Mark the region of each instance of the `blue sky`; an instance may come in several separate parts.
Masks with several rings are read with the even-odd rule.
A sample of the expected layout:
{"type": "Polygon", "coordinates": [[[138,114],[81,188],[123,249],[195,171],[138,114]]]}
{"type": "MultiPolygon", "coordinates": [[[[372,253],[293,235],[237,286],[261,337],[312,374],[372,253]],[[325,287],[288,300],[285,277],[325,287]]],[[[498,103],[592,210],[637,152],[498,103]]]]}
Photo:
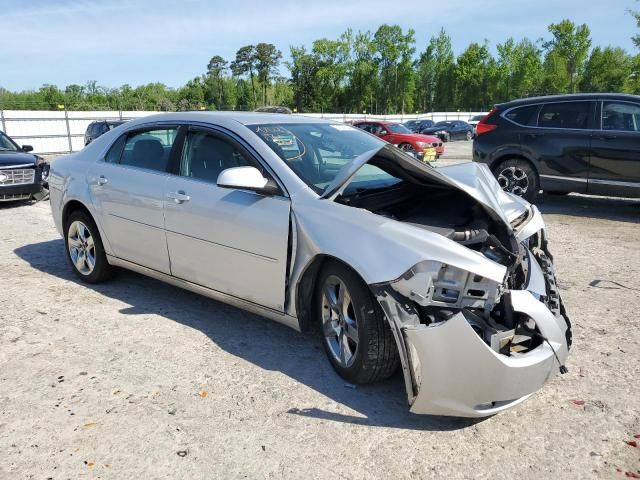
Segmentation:
{"type": "Polygon", "coordinates": [[[321,37],[334,38],[349,27],[355,30],[375,30],[381,23],[393,23],[416,30],[417,50],[422,52],[430,37],[443,26],[451,36],[456,54],[460,53],[470,42],[488,40],[492,46],[510,37],[548,38],[546,25],[568,17],[576,23],[587,23],[591,30],[594,45],[615,45],[634,52],[630,37],[637,32],[633,18],[625,12],[630,8],[640,9],[640,2],[632,0],[441,0],[368,0],[364,1],[332,0],[313,1],[199,0],[72,0],[0,0],[0,86],[13,90],[34,89],[47,82],[61,86],[95,80],[101,85],[112,87],[127,83],[133,86],[157,80],[175,88],[203,72],[210,57],[217,53],[230,60],[240,46],[264,41],[274,43],[287,58],[290,45],[310,45],[313,40],[321,37]]]}

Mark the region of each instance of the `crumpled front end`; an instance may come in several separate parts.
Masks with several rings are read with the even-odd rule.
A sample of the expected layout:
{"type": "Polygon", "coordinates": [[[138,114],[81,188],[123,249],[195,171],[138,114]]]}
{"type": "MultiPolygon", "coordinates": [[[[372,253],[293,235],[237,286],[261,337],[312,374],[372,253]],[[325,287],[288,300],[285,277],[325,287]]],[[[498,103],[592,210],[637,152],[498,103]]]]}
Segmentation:
{"type": "Polygon", "coordinates": [[[571,342],[571,328],[557,289],[553,264],[548,249],[540,213],[533,206],[529,213],[530,218],[515,230],[520,248],[519,258],[500,283],[483,276],[476,267],[473,272],[434,261],[421,262],[395,281],[370,286],[389,320],[399,348],[411,412],[415,413],[475,417],[492,415],[519,403],[540,388],[560,370],[567,357],[571,342]]]}

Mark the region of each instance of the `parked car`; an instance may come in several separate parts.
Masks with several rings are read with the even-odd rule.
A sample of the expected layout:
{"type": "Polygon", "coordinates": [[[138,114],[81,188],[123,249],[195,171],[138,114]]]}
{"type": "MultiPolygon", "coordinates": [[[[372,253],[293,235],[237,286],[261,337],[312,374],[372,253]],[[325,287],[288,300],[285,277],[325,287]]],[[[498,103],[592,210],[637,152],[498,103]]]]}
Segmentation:
{"type": "Polygon", "coordinates": [[[474,131],[474,137],[476,133],[476,127],[479,122],[486,116],[486,112],[485,114],[477,115],[470,117],[467,123],[473,127],[474,131]]]}
{"type": "Polygon", "coordinates": [[[399,123],[384,121],[355,121],[352,125],[379,137],[406,152],[415,154],[419,158],[423,158],[428,152],[424,151],[431,148],[435,148],[435,159],[439,158],[444,152],[444,147],[441,140],[433,136],[413,133],[406,127],[399,123]]]}
{"type": "Polygon", "coordinates": [[[141,118],[102,136],[80,152],[54,160],[51,170],[51,208],[56,227],[65,240],[65,253],[76,276],[93,284],[108,279],[116,267],[124,267],[253,312],[300,330],[316,329],[333,368],[347,381],[360,384],[383,380],[401,366],[411,412],[476,417],[491,415],[520,403],[563,368],[571,341],[571,328],[559,295],[542,217],[538,209],[518,197],[502,191],[486,166],[470,163],[435,169],[384,141],[351,126],[312,118],[255,113],[183,112],[141,118]],[[296,149],[283,150],[282,141],[294,137],[296,149]]]}
{"type": "Polygon", "coordinates": [[[532,201],[541,189],[553,193],[577,192],[598,195],[640,197],[640,96],[617,94],[572,94],[522,99],[498,105],[477,127],[477,135],[473,147],[473,160],[489,166],[503,189],[532,201]]]}
{"type": "Polygon", "coordinates": [[[12,201],[27,200],[42,193],[45,188],[49,171],[49,164],[41,157],[32,153],[33,147],[29,145],[20,146],[0,130],[0,201],[12,201]]]}
{"type": "Polygon", "coordinates": [[[431,127],[436,123],[432,120],[426,119],[420,120],[408,120],[402,124],[414,133],[419,133],[422,129],[431,127]]]}
{"type": "Polygon", "coordinates": [[[423,128],[419,133],[430,135],[434,135],[441,139],[444,142],[463,139],[468,141],[472,140],[474,133],[473,127],[464,121],[456,120],[448,121],[441,121],[436,123],[431,127],[423,128]]]}
{"type": "Polygon", "coordinates": [[[94,121],[89,124],[85,132],[84,138],[84,142],[85,146],[87,145],[100,136],[114,128],[126,122],[123,120],[111,121],[113,120],[100,120],[98,121],[94,121]]]}
{"type": "Polygon", "coordinates": [[[269,113],[291,114],[293,113],[288,107],[280,106],[264,106],[255,109],[254,112],[269,113]]]}

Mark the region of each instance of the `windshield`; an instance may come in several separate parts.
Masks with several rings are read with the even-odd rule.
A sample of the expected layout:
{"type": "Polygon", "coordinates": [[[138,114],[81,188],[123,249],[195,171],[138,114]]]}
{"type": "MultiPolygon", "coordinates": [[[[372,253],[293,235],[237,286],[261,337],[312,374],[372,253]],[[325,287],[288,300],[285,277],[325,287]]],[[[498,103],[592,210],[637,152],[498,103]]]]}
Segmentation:
{"type": "Polygon", "coordinates": [[[478,121],[483,120],[481,119],[485,116],[483,115],[476,115],[471,118],[471,121],[478,121]]]}
{"type": "MultiPolygon", "coordinates": [[[[317,193],[321,194],[336,177],[339,171],[361,154],[384,147],[387,143],[361,130],[347,125],[319,123],[303,123],[301,124],[274,124],[248,125],[287,165],[292,171],[317,193]]],[[[372,165],[367,164],[358,170],[351,182],[356,184],[358,189],[376,189],[397,183],[398,179],[372,165]]]]}
{"type": "Polygon", "coordinates": [[[4,133],[0,132],[0,151],[18,151],[19,147],[7,136],[4,133]]]}
{"type": "Polygon", "coordinates": [[[409,134],[414,133],[405,126],[401,124],[386,124],[385,126],[387,130],[393,133],[400,133],[409,134]]]}

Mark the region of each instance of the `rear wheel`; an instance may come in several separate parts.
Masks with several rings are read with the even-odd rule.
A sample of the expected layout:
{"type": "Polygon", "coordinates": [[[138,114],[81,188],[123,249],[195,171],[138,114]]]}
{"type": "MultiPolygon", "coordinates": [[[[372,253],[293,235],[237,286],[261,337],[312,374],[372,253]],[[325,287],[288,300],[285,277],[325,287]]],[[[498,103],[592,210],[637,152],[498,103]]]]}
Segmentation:
{"type": "Polygon", "coordinates": [[[537,173],[528,161],[520,159],[510,159],[502,162],[493,170],[500,186],[503,190],[519,196],[531,202],[535,199],[539,190],[539,185],[537,173]]]}
{"type": "Polygon", "coordinates": [[[394,338],[383,312],[365,283],[350,269],[338,262],[328,262],[320,272],[316,289],[316,307],[319,314],[324,348],[334,369],[345,379],[352,383],[363,384],[382,380],[390,376],[398,367],[399,359],[394,338]]]}
{"type": "Polygon", "coordinates": [[[472,140],[473,136],[473,133],[470,131],[469,130],[466,134],[466,140],[468,141],[472,140]]]}
{"type": "Polygon", "coordinates": [[[82,280],[88,283],[98,283],[106,280],[112,276],[114,269],[107,261],[104,249],[98,229],[90,215],[83,211],[75,211],[70,214],[65,225],[65,241],[67,257],[75,274],[82,280]]]}

